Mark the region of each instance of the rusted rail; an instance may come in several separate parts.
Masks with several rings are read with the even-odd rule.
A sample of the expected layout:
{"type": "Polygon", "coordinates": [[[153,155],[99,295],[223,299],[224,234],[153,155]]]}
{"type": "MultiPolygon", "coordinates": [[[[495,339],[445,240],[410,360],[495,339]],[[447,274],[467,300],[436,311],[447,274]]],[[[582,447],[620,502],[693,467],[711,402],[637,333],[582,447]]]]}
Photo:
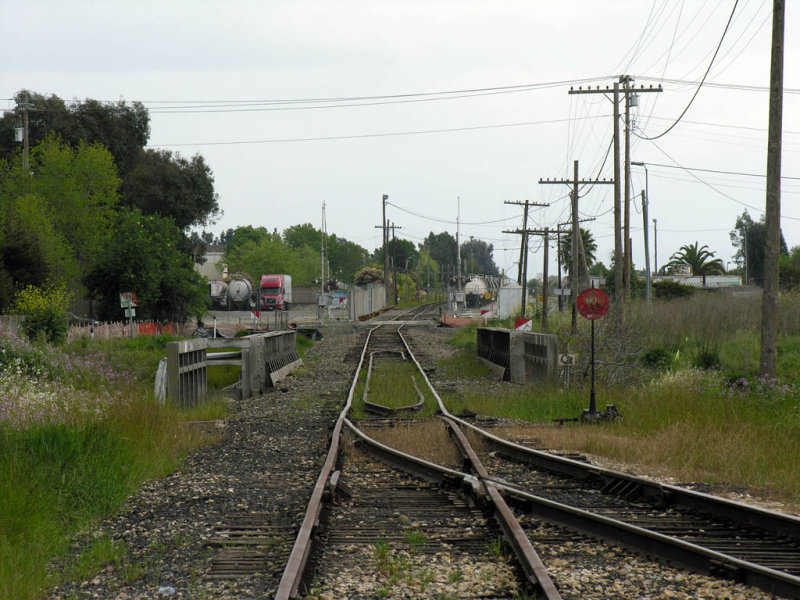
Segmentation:
{"type": "MultiPolygon", "coordinates": [[[[296,597],[311,553],[314,534],[318,526],[326,487],[331,485],[330,480],[339,450],[339,439],[344,424],[351,429],[365,450],[398,467],[421,478],[461,489],[475,498],[478,502],[491,507],[509,545],[513,550],[522,570],[526,574],[528,586],[536,590],[547,600],[559,600],[560,596],[548,574],[501,495],[492,483],[486,484],[480,465],[474,468],[475,474],[462,473],[395,450],[368,437],[345,418],[352,405],[353,397],[360,372],[363,367],[368,346],[376,329],[370,330],[361,355],[345,406],[334,427],[332,444],[314,490],[303,523],[275,597],[281,600],[296,597]]],[[[444,406],[402,335],[399,334],[407,355],[414,363],[433,393],[441,410],[446,413],[444,406]]],[[[469,448],[462,434],[462,447],[469,448]]],[[[418,389],[422,401],[424,397],[418,389]]]]}

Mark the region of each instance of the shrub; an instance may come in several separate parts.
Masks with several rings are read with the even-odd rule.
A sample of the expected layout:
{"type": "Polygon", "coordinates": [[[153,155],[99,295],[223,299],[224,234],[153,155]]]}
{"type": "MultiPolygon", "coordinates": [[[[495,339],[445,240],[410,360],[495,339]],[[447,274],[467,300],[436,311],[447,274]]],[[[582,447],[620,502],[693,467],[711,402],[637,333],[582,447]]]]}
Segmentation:
{"type": "Polygon", "coordinates": [[[673,281],[663,280],[652,283],[653,296],[658,299],[666,300],[691,296],[695,293],[696,289],[690,286],[687,286],[673,281]]]}
{"type": "Polygon", "coordinates": [[[677,350],[671,350],[661,347],[648,349],[641,357],[641,361],[645,366],[661,370],[670,369],[675,363],[677,356],[677,350]]]}
{"type": "Polygon", "coordinates": [[[692,354],[690,362],[692,366],[703,369],[715,369],[721,367],[721,362],[720,355],[721,349],[720,344],[711,342],[704,342],[699,343],[692,354]]]}
{"type": "Polygon", "coordinates": [[[39,287],[30,285],[19,290],[15,296],[13,311],[23,316],[22,327],[29,340],[44,337],[48,342],[58,344],[65,341],[68,328],[66,314],[70,301],[70,294],[63,283],[49,282],[39,287]]]}

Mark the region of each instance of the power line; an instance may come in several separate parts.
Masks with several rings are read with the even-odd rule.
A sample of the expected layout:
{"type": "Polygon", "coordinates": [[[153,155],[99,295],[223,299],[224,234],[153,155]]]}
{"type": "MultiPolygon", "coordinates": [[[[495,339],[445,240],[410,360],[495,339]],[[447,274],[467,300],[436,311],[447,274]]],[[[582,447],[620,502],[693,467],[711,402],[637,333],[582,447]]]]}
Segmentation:
{"type": "MultiPolygon", "coordinates": [[[[263,110],[292,110],[328,108],[350,106],[369,106],[379,104],[387,104],[411,102],[425,102],[435,100],[445,100],[510,93],[517,93],[563,86],[575,80],[536,82],[502,86],[491,86],[427,92],[413,92],[377,95],[360,95],[327,97],[239,100],[235,99],[219,100],[130,100],[145,105],[152,105],[147,109],[157,113],[198,112],[245,112],[263,110]],[[305,104],[315,106],[297,106],[305,104]]],[[[590,82],[599,79],[594,77],[580,79],[579,82],[590,82]]],[[[119,100],[101,100],[105,104],[119,104],[119,100]]],[[[6,98],[7,102],[15,98],[6,98]]]]}
{"type": "MultiPolygon", "coordinates": [[[[688,169],[682,165],[652,140],[650,140],[653,145],[676,165],[676,167],[682,169],[688,173],[699,182],[720,195],[731,200],[736,203],[748,208],[759,211],[763,210],[763,207],[755,206],[744,202],[730,195],[725,193],[696,175],[692,170],[688,169]]],[[[792,217],[784,214],[780,216],[785,219],[796,221],[800,221],[800,217],[792,217]]]]}
{"type": "Polygon", "coordinates": [[[707,77],[712,67],[730,26],[733,17],[737,7],[739,0],[735,0],[732,10],[716,49],[702,78],[693,95],[684,109],[674,122],[663,132],[653,137],[644,136],[633,132],[637,137],[651,141],[661,138],[674,128],[681,120],[695,100],[707,77]]]}
{"type": "MultiPolygon", "coordinates": [[[[456,224],[456,220],[450,220],[434,217],[424,215],[399,206],[388,201],[387,204],[396,208],[401,211],[411,215],[431,221],[449,224],[456,224]]],[[[485,225],[498,223],[520,218],[518,214],[517,216],[494,220],[478,222],[468,222],[460,221],[460,225],[485,225]]]]}
{"type": "MultiPolygon", "coordinates": [[[[649,161],[645,164],[652,166],[675,169],[679,169],[687,171],[694,171],[711,173],[743,176],[765,178],[766,174],[753,173],[733,171],[712,169],[693,167],[686,167],[675,164],[671,165],[667,164],[650,162],[649,161]]],[[[781,175],[781,179],[792,180],[800,180],[800,177],[786,176],[781,175]]]]}
{"type": "MultiPolygon", "coordinates": [[[[326,141],[404,136],[483,130],[564,123],[571,119],[564,119],[557,119],[498,124],[424,130],[417,130],[393,132],[384,132],[368,134],[358,134],[334,136],[325,136],[294,138],[279,138],[259,140],[247,140],[212,142],[197,142],[162,144],[149,144],[145,147],[153,148],[168,147],[237,145],[305,142],[318,141],[326,141]]],[[[597,118],[592,116],[581,117],[587,119],[597,118]]]]}

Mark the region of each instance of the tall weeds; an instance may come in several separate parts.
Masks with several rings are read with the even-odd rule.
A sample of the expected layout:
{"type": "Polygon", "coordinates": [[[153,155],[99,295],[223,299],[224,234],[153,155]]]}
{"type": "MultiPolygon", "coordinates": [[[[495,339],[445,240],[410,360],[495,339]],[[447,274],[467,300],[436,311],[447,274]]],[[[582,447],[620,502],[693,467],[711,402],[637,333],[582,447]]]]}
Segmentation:
{"type": "Polygon", "coordinates": [[[47,574],[47,563],[67,549],[73,535],[113,511],[145,479],[163,475],[174,469],[185,452],[206,440],[180,425],[182,415],[170,406],[158,404],[152,397],[153,379],[158,359],[162,357],[165,340],[100,342],[78,341],[61,350],[47,345],[35,346],[7,329],[0,338],[0,598],[41,598],[48,586],[56,583],[61,574],[47,574]]]}

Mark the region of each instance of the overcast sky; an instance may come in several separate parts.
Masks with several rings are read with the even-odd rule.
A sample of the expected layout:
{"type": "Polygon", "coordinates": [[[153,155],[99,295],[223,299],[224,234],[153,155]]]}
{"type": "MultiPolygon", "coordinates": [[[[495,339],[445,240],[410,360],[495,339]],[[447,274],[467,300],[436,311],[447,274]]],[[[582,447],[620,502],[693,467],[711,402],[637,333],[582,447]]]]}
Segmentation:
{"type": "MultiPolygon", "coordinates": [[[[637,136],[655,137],[671,125],[691,100],[722,37],[735,0],[336,1],[55,1],[6,4],[0,24],[0,108],[12,108],[11,96],[23,88],[65,99],[142,100],[151,112],[151,146],[204,156],[213,171],[223,217],[211,231],[250,224],[279,230],[304,221],[320,227],[322,202],[326,202],[328,230],[372,250],[380,245],[381,195],[389,194],[387,217],[398,225],[397,235],[418,243],[431,231],[455,233],[459,199],[462,241],[472,235],[493,244],[496,264],[516,274],[520,237],[502,232],[522,226],[522,209],[503,202],[528,200],[551,205],[531,211],[531,225],[552,228],[570,218],[566,185],[538,185],[539,178],[572,177],[573,161],[579,159],[582,178],[613,177],[611,143],[612,103],[603,95],[568,95],[569,86],[606,85],[626,73],[645,86],[662,84],[664,92],[643,94],[633,114],[637,136]]],[[[709,75],[679,125],[655,142],[633,137],[631,160],[649,163],[651,260],[663,264],[681,245],[700,241],[727,263],[733,254],[728,233],[745,208],[757,220],[764,210],[772,1],[740,0],[709,75]],[[651,219],[658,219],[656,250],[651,219]]],[[[800,35],[800,2],[787,2],[784,86],[782,227],[788,246],[800,245],[800,35]]],[[[613,185],[598,185],[582,191],[579,211],[598,242],[598,258],[608,265],[613,246],[613,185]]],[[[640,195],[645,185],[644,169],[633,167],[633,258],[637,268],[645,266],[640,195]]],[[[531,276],[542,271],[541,238],[532,238],[531,276]]]]}

